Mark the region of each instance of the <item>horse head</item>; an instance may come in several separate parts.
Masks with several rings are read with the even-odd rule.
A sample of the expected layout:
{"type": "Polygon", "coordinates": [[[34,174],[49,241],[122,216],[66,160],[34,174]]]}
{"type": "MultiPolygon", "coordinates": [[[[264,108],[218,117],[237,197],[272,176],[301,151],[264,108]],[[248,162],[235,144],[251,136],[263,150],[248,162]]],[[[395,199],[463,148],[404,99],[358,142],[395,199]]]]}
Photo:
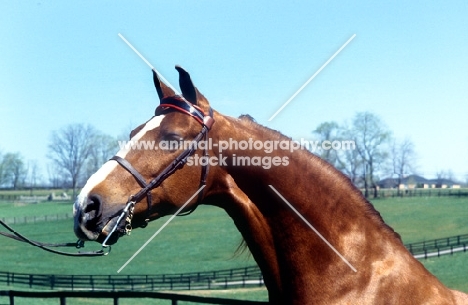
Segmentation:
{"type": "MultiPolygon", "coordinates": [[[[177,94],[160,80],[157,74],[153,69],[153,79],[160,101],[153,117],[133,130],[130,135],[130,141],[121,147],[120,151],[89,178],[74,204],[74,232],[81,240],[92,240],[112,244],[134,227],[144,227],[150,221],[173,213],[179,209],[189,197],[205,184],[208,169],[203,166],[184,166],[190,156],[195,153],[206,153],[206,151],[197,152],[196,145],[183,145],[205,139],[213,123],[212,112],[208,102],[198,91],[192,82],[189,74],[180,67],[176,66],[179,76],[179,82],[183,97],[177,94]]],[[[193,210],[202,198],[202,192],[196,199],[186,205],[184,210],[193,210]]]]}

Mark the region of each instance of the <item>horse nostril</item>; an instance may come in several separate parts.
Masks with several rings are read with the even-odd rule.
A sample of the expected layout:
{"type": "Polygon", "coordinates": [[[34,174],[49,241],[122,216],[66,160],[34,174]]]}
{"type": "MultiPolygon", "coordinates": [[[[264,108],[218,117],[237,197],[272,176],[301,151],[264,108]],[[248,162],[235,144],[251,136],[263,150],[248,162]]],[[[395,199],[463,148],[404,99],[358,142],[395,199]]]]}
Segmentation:
{"type": "Polygon", "coordinates": [[[88,196],[87,202],[84,211],[88,216],[89,220],[93,219],[97,219],[101,217],[102,211],[102,202],[100,196],[95,194],[91,194],[93,195],[88,196]]]}

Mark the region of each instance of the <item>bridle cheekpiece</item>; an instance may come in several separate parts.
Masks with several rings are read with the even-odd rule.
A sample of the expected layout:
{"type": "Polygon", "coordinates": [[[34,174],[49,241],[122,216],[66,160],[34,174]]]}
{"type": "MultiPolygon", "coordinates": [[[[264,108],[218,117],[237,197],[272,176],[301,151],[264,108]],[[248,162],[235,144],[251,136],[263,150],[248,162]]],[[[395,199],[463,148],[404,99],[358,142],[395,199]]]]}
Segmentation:
{"type": "MultiPolygon", "coordinates": [[[[145,197],[147,201],[147,210],[144,224],[140,227],[145,227],[150,220],[152,199],[150,191],[157,187],[166,179],[176,171],[184,166],[190,156],[194,154],[200,141],[206,140],[208,132],[214,123],[213,112],[210,107],[208,115],[205,115],[202,109],[197,106],[190,103],[181,96],[172,96],[161,99],[160,105],[155,110],[155,116],[166,114],[175,110],[191,116],[203,126],[198,135],[194,138],[188,148],[183,151],[156,177],[147,183],[143,176],[126,160],[116,155],[110,159],[117,162],[132,175],[142,188],[142,189],[135,194],[130,196],[125,206],[111,231],[101,245],[108,248],[107,242],[117,229],[123,218],[125,217],[125,228],[118,232],[122,235],[129,235],[132,229],[131,222],[135,205],[145,197]]],[[[208,164],[202,166],[201,178],[199,188],[205,185],[208,172],[208,164]]],[[[203,192],[199,192],[197,203],[188,211],[180,216],[187,215],[193,212],[203,198],[203,192]]],[[[208,152],[205,145],[203,156],[208,156],[208,152]]]]}

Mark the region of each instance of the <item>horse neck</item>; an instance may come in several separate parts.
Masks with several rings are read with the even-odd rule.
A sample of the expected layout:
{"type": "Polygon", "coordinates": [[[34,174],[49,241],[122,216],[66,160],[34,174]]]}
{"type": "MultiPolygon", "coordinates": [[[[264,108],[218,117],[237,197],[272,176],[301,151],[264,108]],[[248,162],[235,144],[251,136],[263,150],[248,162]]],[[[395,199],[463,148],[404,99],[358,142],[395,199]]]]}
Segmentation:
{"type": "MultiPolygon", "coordinates": [[[[375,262],[386,261],[390,252],[393,256],[398,253],[407,260],[412,260],[411,256],[405,249],[396,233],[384,223],[381,217],[347,178],[327,163],[303,149],[293,152],[278,150],[270,155],[257,151],[226,151],[221,153],[229,159],[242,155],[251,158],[255,156],[269,157],[275,156],[288,158],[288,165],[273,166],[269,169],[265,169],[260,166],[237,166],[230,164],[224,167],[225,177],[224,189],[229,198],[222,206],[234,220],[262,271],[270,294],[270,300],[296,299],[298,303],[311,300],[306,297],[312,297],[319,303],[318,296],[327,297],[323,290],[329,289],[332,296],[334,290],[343,288],[345,284],[356,280],[356,273],[313,232],[271,188],[271,185],[358,270],[360,280],[370,276],[368,271],[375,262]]],[[[219,140],[230,138],[236,141],[249,140],[289,140],[280,134],[244,120],[227,119],[225,129],[214,136],[219,140]]]]}

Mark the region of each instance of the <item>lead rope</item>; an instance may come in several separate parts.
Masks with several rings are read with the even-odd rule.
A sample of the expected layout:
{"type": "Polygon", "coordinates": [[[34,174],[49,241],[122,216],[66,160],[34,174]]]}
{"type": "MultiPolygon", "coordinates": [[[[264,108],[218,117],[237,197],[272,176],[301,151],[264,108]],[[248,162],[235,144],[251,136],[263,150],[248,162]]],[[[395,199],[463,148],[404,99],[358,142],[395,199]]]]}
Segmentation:
{"type": "Polygon", "coordinates": [[[50,247],[73,247],[80,248],[84,247],[84,241],[79,240],[74,243],[58,243],[54,244],[50,243],[44,243],[32,240],[17,232],[11,227],[7,224],[4,221],[0,220],[0,224],[13,234],[2,232],[0,232],[0,235],[22,242],[24,242],[48,252],[65,256],[82,257],[87,257],[104,256],[111,252],[109,246],[108,251],[104,251],[104,246],[100,251],[79,252],[75,253],[62,251],[58,250],[50,249],[50,247]]]}

